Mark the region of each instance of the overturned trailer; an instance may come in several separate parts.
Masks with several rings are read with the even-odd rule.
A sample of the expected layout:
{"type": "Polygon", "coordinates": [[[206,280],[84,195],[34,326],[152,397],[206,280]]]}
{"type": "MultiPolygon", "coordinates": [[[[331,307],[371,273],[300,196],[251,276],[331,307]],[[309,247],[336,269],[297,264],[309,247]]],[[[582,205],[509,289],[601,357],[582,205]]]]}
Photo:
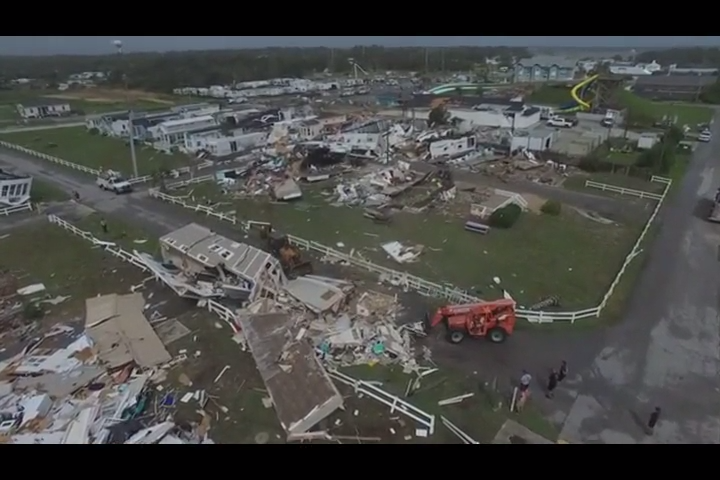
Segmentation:
{"type": "MultiPolygon", "coordinates": [[[[253,301],[263,295],[275,296],[284,288],[287,280],[279,261],[268,253],[255,247],[226,238],[201,225],[191,223],[160,238],[161,254],[164,262],[180,270],[184,276],[193,279],[195,285],[205,285],[207,292],[216,292],[221,296],[242,300],[253,301]]],[[[199,296],[216,296],[212,293],[207,293],[199,296]]]]}

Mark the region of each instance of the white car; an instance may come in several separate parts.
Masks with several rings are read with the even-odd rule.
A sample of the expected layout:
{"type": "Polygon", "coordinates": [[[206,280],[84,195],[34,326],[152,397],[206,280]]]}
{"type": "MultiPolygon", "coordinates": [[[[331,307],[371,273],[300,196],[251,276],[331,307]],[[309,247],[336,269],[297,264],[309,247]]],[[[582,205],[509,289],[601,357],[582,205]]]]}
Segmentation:
{"type": "Polygon", "coordinates": [[[705,130],[699,134],[698,137],[698,141],[700,142],[707,143],[711,141],[712,137],[711,133],[709,130],[705,130]]]}
{"type": "Polygon", "coordinates": [[[561,117],[554,116],[550,118],[547,122],[547,126],[563,128],[571,128],[577,124],[577,119],[568,119],[561,117]]]}

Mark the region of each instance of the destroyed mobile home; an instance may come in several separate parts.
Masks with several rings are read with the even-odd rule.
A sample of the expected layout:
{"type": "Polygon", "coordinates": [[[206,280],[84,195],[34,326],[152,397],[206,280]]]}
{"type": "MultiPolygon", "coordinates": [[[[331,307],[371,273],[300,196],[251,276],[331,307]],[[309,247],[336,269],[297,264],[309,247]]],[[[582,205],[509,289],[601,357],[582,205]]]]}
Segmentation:
{"type": "Polygon", "coordinates": [[[372,291],[358,292],[352,282],[314,275],[305,275],[290,279],[286,277],[279,261],[268,253],[245,244],[232,241],[196,224],[190,224],[160,238],[162,261],[157,261],[147,254],[134,252],[135,258],[159,279],[181,296],[203,302],[214,301],[230,314],[226,318],[233,328],[235,341],[250,351],[268,391],[280,422],[289,435],[303,434],[343,405],[343,400],[326,369],[363,364],[400,364],[407,372],[416,372],[419,368],[412,345],[412,332],[422,332],[417,325],[398,327],[395,322],[400,308],[396,297],[372,291]]]}
{"type": "MultiPolygon", "coordinates": [[[[213,443],[207,436],[207,422],[181,428],[172,421],[174,403],[161,393],[160,383],[165,379],[168,371],[185,360],[183,356],[172,358],[143,312],[152,310],[140,293],[124,295],[111,294],[87,299],[84,331],[78,335],[72,327],[58,325],[42,336],[34,339],[19,353],[0,363],[0,443],[27,444],[91,444],[112,443],[139,444],[168,443],[172,444],[213,443]],[[49,348],[44,345],[63,337],[68,345],[63,348],[49,348]]],[[[204,394],[195,392],[199,399],[204,394]]]]}

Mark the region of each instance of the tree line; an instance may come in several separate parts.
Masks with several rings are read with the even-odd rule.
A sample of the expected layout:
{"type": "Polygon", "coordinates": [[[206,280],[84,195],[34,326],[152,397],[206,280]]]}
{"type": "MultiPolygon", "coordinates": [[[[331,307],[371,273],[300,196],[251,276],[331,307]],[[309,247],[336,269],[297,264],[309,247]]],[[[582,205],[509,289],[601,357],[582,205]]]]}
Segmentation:
{"type": "Polygon", "coordinates": [[[55,83],[62,82],[69,74],[90,71],[110,72],[109,83],[117,84],[127,81],[129,87],[166,92],[178,87],[220,85],[236,82],[281,77],[304,77],[324,72],[347,74],[353,71],[353,61],[368,72],[402,71],[432,74],[444,71],[472,71],[488,58],[497,58],[508,64],[515,58],[527,58],[531,56],[527,48],[504,47],[390,48],[379,46],[361,46],[348,49],[314,48],[277,48],[233,50],[192,51],[157,53],[131,53],[95,56],[7,57],[0,57],[0,70],[6,79],[19,78],[33,78],[55,83]]]}

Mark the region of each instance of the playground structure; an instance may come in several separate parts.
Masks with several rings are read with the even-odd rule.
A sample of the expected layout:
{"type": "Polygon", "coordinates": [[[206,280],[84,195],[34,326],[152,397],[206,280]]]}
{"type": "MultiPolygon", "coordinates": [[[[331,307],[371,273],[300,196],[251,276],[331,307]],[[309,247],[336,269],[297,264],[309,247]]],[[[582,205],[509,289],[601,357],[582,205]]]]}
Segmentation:
{"type": "Polygon", "coordinates": [[[526,96],[532,89],[532,85],[519,83],[513,84],[492,85],[480,83],[463,82],[461,83],[450,83],[438,86],[423,92],[424,95],[441,96],[461,96],[493,98],[504,98],[506,99],[526,96]]]}
{"type": "Polygon", "coordinates": [[[616,109],[619,107],[618,103],[614,96],[624,80],[620,77],[601,76],[596,74],[588,77],[584,79],[572,87],[570,94],[572,102],[563,106],[555,111],[559,113],[569,113],[581,111],[601,111],[609,108],[616,109]]]}
{"type": "Polygon", "coordinates": [[[581,81],[572,88],[570,94],[574,103],[572,103],[561,107],[557,112],[564,113],[568,113],[580,111],[587,111],[591,110],[592,106],[590,102],[592,100],[589,96],[590,87],[599,77],[599,75],[592,75],[581,81]]]}
{"type": "Polygon", "coordinates": [[[455,93],[459,91],[465,93],[469,92],[474,94],[483,88],[482,84],[466,82],[461,83],[451,83],[438,86],[431,89],[426,92],[426,94],[433,95],[442,95],[450,93],[450,94],[455,93]]]}
{"type": "MultiPolygon", "coordinates": [[[[570,92],[572,101],[556,110],[557,113],[569,113],[581,111],[603,111],[607,109],[621,109],[616,97],[617,92],[621,87],[624,80],[623,77],[595,74],[583,79],[573,86],[570,92]]],[[[460,83],[450,83],[438,86],[428,90],[423,94],[430,95],[477,95],[489,86],[477,83],[462,82],[460,83]]],[[[500,88],[505,97],[526,95],[539,86],[544,86],[544,84],[510,84],[500,88]]],[[[494,96],[489,92],[485,91],[488,97],[494,96]]]]}

